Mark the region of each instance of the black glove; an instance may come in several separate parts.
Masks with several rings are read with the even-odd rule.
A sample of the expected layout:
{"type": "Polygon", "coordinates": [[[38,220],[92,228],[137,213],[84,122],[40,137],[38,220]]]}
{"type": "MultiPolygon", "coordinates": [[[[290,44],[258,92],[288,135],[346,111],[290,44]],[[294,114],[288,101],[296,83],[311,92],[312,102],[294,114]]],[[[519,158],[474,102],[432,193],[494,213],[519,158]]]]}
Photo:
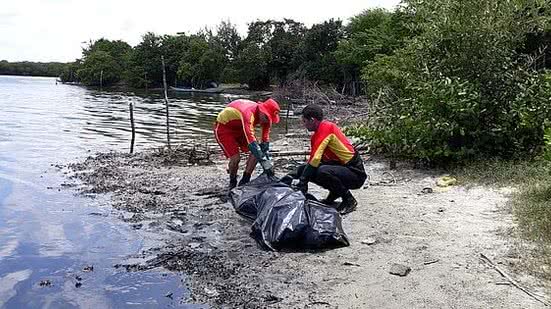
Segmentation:
{"type": "Polygon", "coordinates": [[[268,142],[264,142],[260,143],[260,148],[262,152],[266,157],[267,159],[271,159],[271,154],[269,152],[270,147],[270,143],[268,142]]]}
{"type": "Polygon", "coordinates": [[[306,194],[308,191],[308,182],[301,178],[295,187],[296,190],[300,190],[303,194],[306,194]]]}

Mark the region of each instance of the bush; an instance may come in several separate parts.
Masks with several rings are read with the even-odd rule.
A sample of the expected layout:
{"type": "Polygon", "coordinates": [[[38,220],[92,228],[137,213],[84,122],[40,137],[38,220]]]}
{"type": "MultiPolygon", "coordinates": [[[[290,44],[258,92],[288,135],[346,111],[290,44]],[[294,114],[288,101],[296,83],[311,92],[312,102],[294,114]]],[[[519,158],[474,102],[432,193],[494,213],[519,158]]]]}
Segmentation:
{"type": "Polygon", "coordinates": [[[551,88],[548,76],[536,72],[531,66],[531,58],[518,52],[525,35],[539,25],[540,17],[526,13],[538,8],[493,0],[468,0],[460,2],[448,0],[427,1],[405,1],[405,11],[410,10],[416,16],[412,28],[418,28],[420,34],[411,40],[408,45],[391,55],[381,56],[363,68],[363,78],[369,85],[368,90],[373,102],[373,116],[369,122],[348,132],[369,140],[372,144],[394,155],[439,162],[446,162],[468,158],[493,156],[512,157],[533,153],[539,150],[543,142],[544,121],[550,116],[549,101],[551,88]],[[521,13],[524,19],[518,20],[521,13]]]}

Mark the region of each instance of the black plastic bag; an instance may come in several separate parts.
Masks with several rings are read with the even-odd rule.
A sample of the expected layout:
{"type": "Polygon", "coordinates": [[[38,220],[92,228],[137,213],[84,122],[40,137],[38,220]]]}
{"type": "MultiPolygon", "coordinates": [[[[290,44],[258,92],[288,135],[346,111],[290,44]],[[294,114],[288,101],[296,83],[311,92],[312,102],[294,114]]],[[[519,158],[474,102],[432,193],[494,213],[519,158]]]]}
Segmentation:
{"type": "Polygon", "coordinates": [[[232,203],[237,212],[246,217],[254,220],[251,235],[264,247],[273,250],[279,250],[288,248],[301,249],[325,249],[345,246],[349,245],[347,237],[343,230],[340,215],[336,210],[318,202],[307,199],[300,191],[296,191],[276,179],[263,175],[246,185],[233,189],[230,194],[232,203]]]}

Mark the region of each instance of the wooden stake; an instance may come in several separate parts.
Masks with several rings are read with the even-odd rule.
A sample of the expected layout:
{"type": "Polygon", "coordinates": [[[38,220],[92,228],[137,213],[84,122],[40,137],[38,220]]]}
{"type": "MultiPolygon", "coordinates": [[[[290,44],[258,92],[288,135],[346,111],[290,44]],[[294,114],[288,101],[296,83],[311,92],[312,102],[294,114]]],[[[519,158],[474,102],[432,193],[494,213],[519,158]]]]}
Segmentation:
{"type": "Polygon", "coordinates": [[[132,134],[131,136],[130,153],[132,154],[134,150],[135,134],[135,129],[133,113],[133,104],[131,101],[129,104],[130,115],[131,127],[132,134]]]}
{"type": "Polygon", "coordinates": [[[290,100],[287,100],[287,109],[286,118],[285,129],[285,133],[288,134],[288,122],[290,110],[291,103],[290,100]]]}
{"type": "Polygon", "coordinates": [[[549,304],[543,300],[539,299],[539,297],[534,294],[523,287],[500,268],[491,260],[485,255],[482,253],[480,253],[481,258],[491,266],[514,286],[527,294],[539,302],[540,302],[546,306],[550,305],[549,304]]]}
{"type": "Polygon", "coordinates": [[[167,93],[167,89],[166,74],[164,56],[161,56],[163,75],[164,96],[165,101],[166,119],[166,127],[167,143],[168,149],[171,149],[170,137],[170,133],[169,112],[169,103],[167,93]]]}

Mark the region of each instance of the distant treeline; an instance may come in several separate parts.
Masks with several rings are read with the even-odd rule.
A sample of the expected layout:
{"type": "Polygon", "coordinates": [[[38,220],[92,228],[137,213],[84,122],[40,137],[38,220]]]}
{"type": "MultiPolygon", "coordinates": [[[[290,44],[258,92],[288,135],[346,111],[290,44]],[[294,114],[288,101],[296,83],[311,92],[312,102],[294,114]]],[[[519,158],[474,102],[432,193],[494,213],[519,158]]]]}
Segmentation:
{"type": "Polygon", "coordinates": [[[36,76],[59,77],[69,64],[65,64],[67,63],[51,62],[46,63],[38,62],[9,62],[3,59],[0,63],[0,75],[15,75],[36,76]]]}
{"type": "Polygon", "coordinates": [[[139,88],[160,86],[162,82],[161,56],[165,57],[167,78],[169,85],[204,87],[220,82],[245,84],[254,89],[263,89],[272,84],[285,84],[288,80],[305,79],[333,85],[345,92],[350,92],[353,84],[361,80],[361,69],[378,55],[390,54],[396,48],[402,46],[404,41],[416,34],[405,26],[413,17],[400,10],[393,12],[382,9],[372,9],[353,17],[345,26],[342,21],[333,19],[308,27],[292,19],[257,21],[250,23],[246,37],[241,37],[232,23],[223,21],[214,30],[206,29],[194,34],[162,35],[146,33],[139,44],[133,47],[122,41],[112,41],[105,39],[93,41],[83,50],[82,58],[69,65],[61,76],[64,81],[80,82],[87,85],[99,85],[100,80],[104,86],[120,83],[139,88]]]}

